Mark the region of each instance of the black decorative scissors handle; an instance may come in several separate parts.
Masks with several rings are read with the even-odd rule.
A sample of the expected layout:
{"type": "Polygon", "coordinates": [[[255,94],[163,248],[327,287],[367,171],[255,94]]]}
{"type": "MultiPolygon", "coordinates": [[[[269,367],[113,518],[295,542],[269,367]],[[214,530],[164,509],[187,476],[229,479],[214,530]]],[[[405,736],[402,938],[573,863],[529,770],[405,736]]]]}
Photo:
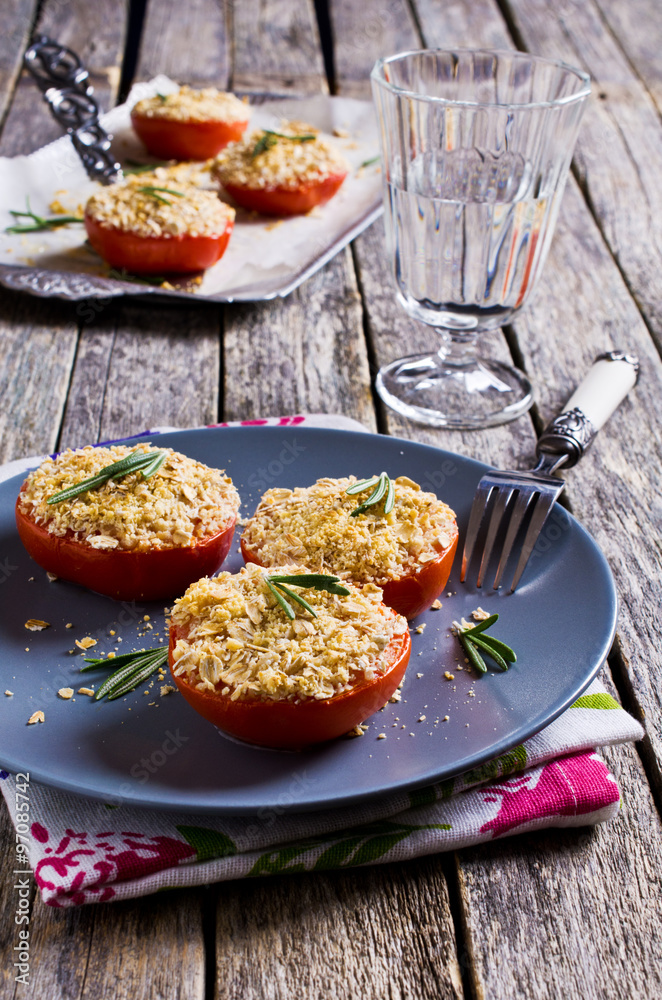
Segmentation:
{"type": "Polygon", "coordinates": [[[24,55],[24,65],[39,87],[55,119],[69,135],[89,177],[107,185],[122,178],[120,163],[115,161],[110,148],[112,138],[99,123],[99,106],[93,95],[93,88],[89,82],[89,74],[76,53],[44,35],[36,37],[24,55]]]}

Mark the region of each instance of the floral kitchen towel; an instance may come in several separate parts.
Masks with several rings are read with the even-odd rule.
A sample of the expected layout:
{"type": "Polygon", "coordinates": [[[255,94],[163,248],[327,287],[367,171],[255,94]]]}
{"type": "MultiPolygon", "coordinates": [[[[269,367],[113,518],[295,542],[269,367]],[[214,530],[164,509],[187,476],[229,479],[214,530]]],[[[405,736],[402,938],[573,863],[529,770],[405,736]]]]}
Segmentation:
{"type": "Polygon", "coordinates": [[[643,728],[625,712],[597,680],[572,706],[541,732],[493,761],[455,779],[351,807],[304,814],[289,814],[286,808],[262,810],[258,816],[208,817],[109,805],[35,784],[28,776],[0,771],[0,785],[16,829],[16,869],[35,879],[45,903],[59,908],[145,895],[166,888],[200,885],[223,880],[391,862],[458,848],[537,828],[592,825],[617,815],[621,801],[616,781],[594,748],[642,739],[643,728]]]}

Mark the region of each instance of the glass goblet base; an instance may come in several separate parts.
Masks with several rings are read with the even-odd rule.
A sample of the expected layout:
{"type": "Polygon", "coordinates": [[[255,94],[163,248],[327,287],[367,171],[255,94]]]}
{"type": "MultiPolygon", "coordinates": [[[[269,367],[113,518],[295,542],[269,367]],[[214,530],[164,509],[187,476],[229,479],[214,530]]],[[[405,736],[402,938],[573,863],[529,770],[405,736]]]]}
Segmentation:
{"type": "Polygon", "coordinates": [[[414,355],[399,359],[381,368],[376,378],[376,389],[383,401],[391,408],[407,418],[433,426],[460,429],[479,429],[506,423],[524,414],[533,404],[532,386],[527,377],[519,370],[496,361],[470,357],[462,364],[450,364],[442,355],[433,353],[414,355]]]}

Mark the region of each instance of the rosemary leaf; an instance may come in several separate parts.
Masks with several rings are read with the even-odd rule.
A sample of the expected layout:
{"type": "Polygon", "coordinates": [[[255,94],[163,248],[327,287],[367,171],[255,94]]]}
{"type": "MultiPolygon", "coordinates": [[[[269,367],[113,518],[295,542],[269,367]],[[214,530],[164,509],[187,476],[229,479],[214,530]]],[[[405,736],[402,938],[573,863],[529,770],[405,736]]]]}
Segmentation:
{"type": "Polygon", "coordinates": [[[47,231],[67,225],[71,223],[83,223],[83,217],[63,215],[57,215],[46,218],[38,215],[31,210],[29,199],[26,197],[26,211],[10,210],[10,214],[16,219],[27,218],[31,219],[33,224],[23,224],[17,223],[5,229],[5,232],[9,234],[18,234],[43,231],[47,231]]]}
{"type": "Polygon", "coordinates": [[[126,162],[127,166],[123,166],[123,175],[128,176],[134,174],[148,173],[153,171],[160,166],[166,166],[168,161],[158,161],[154,163],[145,164],[132,160],[127,160],[126,162]]]}
{"type": "Polygon", "coordinates": [[[296,616],[294,610],[291,606],[285,599],[278,589],[270,582],[269,578],[266,578],[267,585],[272,592],[287,616],[290,620],[294,620],[296,616]]]}
{"type": "Polygon", "coordinates": [[[384,513],[388,514],[393,510],[395,501],[395,493],[394,482],[388,477],[386,477],[388,486],[387,487],[387,494],[384,506],[384,513]]]}
{"type": "Polygon", "coordinates": [[[339,584],[340,577],[322,574],[299,574],[301,575],[281,576],[270,576],[269,580],[274,583],[278,584],[282,583],[304,587],[309,587],[321,591],[326,591],[330,593],[342,596],[348,596],[350,591],[339,584]]]}
{"type": "Polygon", "coordinates": [[[384,507],[384,514],[388,514],[393,508],[395,500],[394,484],[386,472],[382,472],[378,477],[374,477],[369,480],[364,480],[348,488],[345,492],[354,494],[360,491],[357,487],[362,487],[362,490],[367,490],[374,484],[376,484],[375,488],[371,495],[351,512],[350,516],[355,517],[365,512],[370,507],[379,503],[386,493],[386,499],[384,507]]]}
{"type": "Polygon", "coordinates": [[[457,633],[459,640],[471,663],[480,673],[485,673],[487,668],[480,650],[490,657],[502,671],[508,671],[510,663],[516,662],[517,658],[515,652],[507,644],[492,636],[486,634],[486,630],[498,620],[498,614],[494,614],[480,622],[475,626],[459,630],[457,633]]]}
{"type": "Polygon", "coordinates": [[[145,682],[158,668],[167,658],[167,650],[164,650],[165,655],[163,659],[155,661],[146,661],[142,664],[140,669],[135,671],[125,682],[122,686],[113,688],[108,695],[108,702],[123,696],[133,690],[139,685],[145,682]]]}
{"type": "Polygon", "coordinates": [[[159,202],[168,205],[172,204],[169,200],[163,197],[159,192],[166,193],[178,197],[184,197],[183,193],[164,187],[149,185],[145,185],[137,189],[139,192],[144,193],[152,197],[159,202]]]}
{"type": "Polygon", "coordinates": [[[70,500],[83,493],[101,486],[110,480],[116,480],[136,472],[140,471],[145,479],[154,474],[162,465],[166,455],[163,450],[143,451],[133,451],[122,459],[103,468],[94,476],[88,478],[49,497],[46,502],[50,505],[70,500]]]}
{"type": "Polygon", "coordinates": [[[380,476],[376,476],[369,479],[362,480],[349,487],[345,492],[349,495],[353,495],[357,493],[362,492],[374,486],[379,480],[380,476]]]}
{"type": "Polygon", "coordinates": [[[460,633],[459,638],[470,662],[479,673],[483,674],[487,672],[487,668],[480,654],[471,642],[464,637],[464,633],[460,633]]]}
{"type": "Polygon", "coordinates": [[[149,465],[141,469],[141,476],[146,480],[156,473],[164,463],[166,458],[166,453],[162,451],[157,453],[149,465]]]}
{"type": "Polygon", "coordinates": [[[498,619],[498,614],[494,614],[469,629],[463,630],[462,634],[469,637],[475,634],[480,633],[491,627],[498,619]]]}
{"type": "Polygon", "coordinates": [[[168,648],[158,648],[135,652],[119,669],[109,676],[95,694],[95,701],[97,701],[108,695],[109,700],[119,696],[117,692],[126,693],[131,690],[154,672],[167,660],[168,648]]]}
{"type": "MultiPolygon", "coordinates": [[[[516,662],[517,658],[515,653],[510,646],[498,639],[492,636],[481,634],[479,638],[481,642],[496,651],[505,661],[512,663],[516,662]]],[[[470,641],[476,641],[476,637],[470,638],[470,641]]]]}
{"type": "Polygon", "coordinates": [[[273,130],[264,129],[263,134],[256,143],[250,156],[254,158],[276,145],[279,138],[289,141],[302,143],[315,140],[317,134],[311,133],[307,133],[293,136],[284,134],[273,130]]]}
{"type": "Polygon", "coordinates": [[[309,611],[313,618],[317,618],[317,614],[307,601],[299,594],[298,594],[289,587],[282,583],[275,584],[275,585],[279,591],[309,611]]]}
{"type": "Polygon", "coordinates": [[[378,155],[365,161],[360,164],[360,168],[365,168],[370,166],[376,163],[380,162],[382,156],[378,155]]]}
{"type": "Polygon", "coordinates": [[[470,644],[487,653],[502,671],[508,671],[508,664],[498,651],[490,644],[485,641],[479,636],[473,636],[472,638],[467,640],[470,644]]]}

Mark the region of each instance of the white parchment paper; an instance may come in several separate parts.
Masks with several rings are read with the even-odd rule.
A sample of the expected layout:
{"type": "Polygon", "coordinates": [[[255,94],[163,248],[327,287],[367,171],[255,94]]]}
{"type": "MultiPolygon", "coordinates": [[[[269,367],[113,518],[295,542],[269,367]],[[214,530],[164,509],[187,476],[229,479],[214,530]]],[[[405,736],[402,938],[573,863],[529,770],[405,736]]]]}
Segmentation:
{"type": "MultiPolygon", "coordinates": [[[[382,209],[380,163],[361,166],[379,155],[377,125],[371,103],[322,95],[311,98],[276,100],[253,107],[249,128],[277,128],[281,118],[302,120],[333,136],[333,140],[352,167],[341,189],[328,204],[305,216],[281,220],[269,219],[238,209],[234,231],[224,258],[206,272],[194,295],[224,301],[265,299],[289,293],[374,220],[382,209]]],[[[86,201],[98,186],[88,178],[68,137],[64,137],[26,156],[0,159],[0,276],[3,283],[18,287],[7,267],[29,269],[24,290],[67,298],[138,292],[163,295],[191,295],[189,291],[169,290],[114,280],[108,268],[86,243],[84,227],[76,224],[43,233],[8,235],[3,230],[15,222],[9,210],[22,210],[28,200],[32,210],[41,215],[53,215],[51,204],[56,201],[71,214],[81,215],[86,201]],[[79,280],[85,274],[92,280],[79,280]]],[[[127,101],[102,117],[102,125],[113,134],[113,150],[118,161],[150,159],[130,127],[130,108],[142,97],[177,90],[177,84],[161,75],[148,82],[134,85],[127,101]]],[[[35,101],[42,99],[35,89],[35,101]]]]}

